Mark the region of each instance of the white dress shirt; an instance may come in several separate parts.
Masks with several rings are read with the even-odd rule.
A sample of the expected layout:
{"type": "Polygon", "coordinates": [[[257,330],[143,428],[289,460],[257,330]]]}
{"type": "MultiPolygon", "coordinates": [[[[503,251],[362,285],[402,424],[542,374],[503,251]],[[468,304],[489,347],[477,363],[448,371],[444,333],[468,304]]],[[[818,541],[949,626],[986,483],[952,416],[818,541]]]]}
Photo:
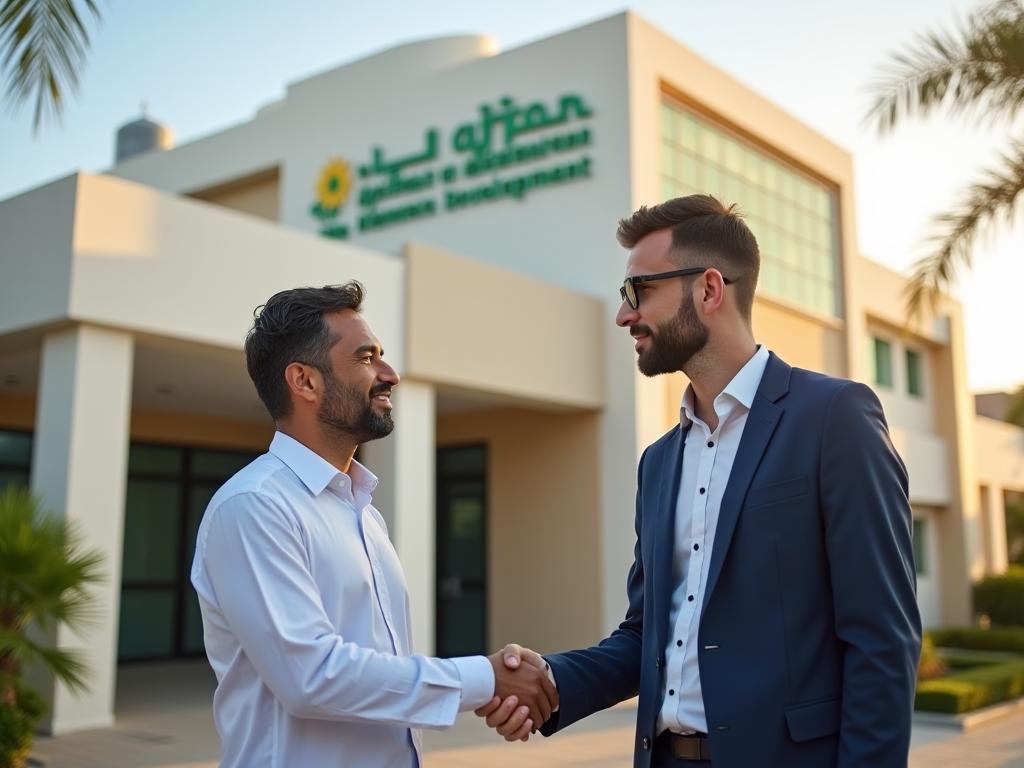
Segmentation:
{"type": "Polygon", "coordinates": [[[762,345],[713,402],[719,426],[713,431],[695,415],[693,389],[689,386],[684,394],[680,419],[682,428],[692,424],[686,436],[682,462],[682,473],[675,517],[673,571],[673,591],[668,624],[670,633],[666,649],[663,700],[657,723],[657,733],[668,730],[678,733],[707,732],[698,663],[697,644],[700,610],[704,597],[721,502],[740,442],[745,424],[769,357],[767,349],[762,345]]]}
{"type": "Polygon", "coordinates": [[[414,768],[422,763],[418,732],[409,729],[451,727],[458,711],[477,708],[490,701],[494,691],[493,670],[485,657],[444,660],[412,654],[408,592],[401,565],[387,535],[383,519],[369,503],[378,478],[354,461],[347,475],[291,437],[277,433],[268,452],[235,475],[213,496],[200,527],[191,578],[200,599],[207,654],[218,681],[213,704],[216,724],[222,740],[221,768],[414,768]]]}

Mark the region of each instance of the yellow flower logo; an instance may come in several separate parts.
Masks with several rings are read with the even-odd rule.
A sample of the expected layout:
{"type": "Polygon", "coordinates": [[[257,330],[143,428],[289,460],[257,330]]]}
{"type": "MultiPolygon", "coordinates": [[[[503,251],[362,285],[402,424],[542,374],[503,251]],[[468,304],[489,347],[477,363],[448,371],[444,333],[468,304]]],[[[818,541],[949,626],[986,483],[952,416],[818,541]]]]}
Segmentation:
{"type": "Polygon", "coordinates": [[[342,206],[350,191],[352,182],[349,164],[340,158],[332,158],[324,167],[317,185],[317,191],[320,205],[323,210],[335,210],[342,206]]]}

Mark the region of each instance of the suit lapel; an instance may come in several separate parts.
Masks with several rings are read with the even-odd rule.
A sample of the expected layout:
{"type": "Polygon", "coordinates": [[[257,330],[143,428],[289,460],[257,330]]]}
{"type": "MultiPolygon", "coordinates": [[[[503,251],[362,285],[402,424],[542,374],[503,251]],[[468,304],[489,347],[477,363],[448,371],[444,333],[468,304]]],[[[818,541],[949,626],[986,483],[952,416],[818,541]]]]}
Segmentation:
{"type": "Polygon", "coordinates": [[[722,569],[740,513],[741,507],[758,466],[784,411],[775,401],[782,397],[788,390],[791,367],[772,353],[771,354],[746,422],[721,503],[714,540],[707,584],[701,609],[701,617],[706,609],[722,569]]]}
{"type": "Polygon", "coordinates": [[[675,548],[675,532],[674,528],[682,470],[683,448],[690,425],[683,429],[677,430],[666,446],[659,472],[659,494],[655,508],[657,517],[653,530],[655,538],[652,550],[654,554],[653,572],[654,596],[654,614],[657,618],[657,628],[658,648],[664,648],[667,636],[673,586],[672,579],[672,570],[675,548]]]}

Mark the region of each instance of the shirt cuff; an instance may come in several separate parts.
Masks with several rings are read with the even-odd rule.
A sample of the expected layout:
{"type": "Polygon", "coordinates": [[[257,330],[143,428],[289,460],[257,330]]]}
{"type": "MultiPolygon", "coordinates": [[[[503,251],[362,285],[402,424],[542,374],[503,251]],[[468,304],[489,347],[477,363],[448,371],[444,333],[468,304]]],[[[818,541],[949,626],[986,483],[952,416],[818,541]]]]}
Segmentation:
{"type": "Polygon", "coordinates": [[[461,683],[461,697],[458,711],[468,711],[477,709],[490,702],[494,695],[495,687],[495,680],[494,671],[490,661],[485,656],[473,656],[469,657],[458,657],[449,659],[457,668],[461,683]]]}
{"type": "MultiPolygon", "coordinates": [[[[545,658],[544,663],[545,665],[544,670],[549,680],[556,689],[557,691],[557,683],[554,675],[553,670],[545,658]]],[[[556,706],[551,712],[558,712],[560,707],[556,706]]]]}

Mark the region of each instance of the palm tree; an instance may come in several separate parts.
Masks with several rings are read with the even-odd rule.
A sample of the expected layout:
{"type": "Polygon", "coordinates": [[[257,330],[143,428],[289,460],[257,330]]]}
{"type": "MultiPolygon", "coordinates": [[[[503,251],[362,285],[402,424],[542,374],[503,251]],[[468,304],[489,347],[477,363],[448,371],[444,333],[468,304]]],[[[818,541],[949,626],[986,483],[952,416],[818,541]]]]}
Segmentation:
{"type": "MultiPolygon", "coordinates": [[[[893,55],[886,70],[872,88],[874,101],[867,118],[883,136],[908,119],[942,112],[980,123],[1004,122],[1010,126],[1024,104],[1024,3],[1020,0],[989,0],[951,32],[937,31],[922,35],[904,51],[893,55]]],[[[906,296],[908,316],[917,316],[924,308],[934,308],[939,293],[953,282],[958,266],[970,267],[975,239],[1015,220],[1018,196],[1024,189],[1024,135],[1010,136],[1008,146],[994,165],[982,171],[977,181],[964,190],[957,206],[935,217],[936,232],[930,242],[930,251],[916,263],[906,296]]]]}
{"type": "Polygon", "coordinates": [[[73,691],[85,689],[88,671],[79,654],[68,650],[49,647],[26,633],[31,625],[49,635],[61,624],[77,631],[87,627],[93,617],[94,599],[88,588],[102,580],[100,568],[103,557],[98,551],[83,551],[79,537],[66,519],[43,511],[38,499],[24,489],[10,485],[0,495],[0,726],[0,756],[0,768],[17,765],[26,728],[29,744],[41,713],[36,702],[39,696],[28,693],[21,679],[23,664],[39,663],[73,691]],[[20,724],[21,733],[11,733],[11,721],[20,724]]]}
{"type": "Polygon", "coordinates": [[[37,133],[45,120],[61,121],[67,95],[76,91],[90,41],[85,22],[89,14],[98,22],[100,13],[96,0],[0,0],[0,77],[6,99],[16,110],[30,100],[33,104],[33,132],[37,133]]]}

